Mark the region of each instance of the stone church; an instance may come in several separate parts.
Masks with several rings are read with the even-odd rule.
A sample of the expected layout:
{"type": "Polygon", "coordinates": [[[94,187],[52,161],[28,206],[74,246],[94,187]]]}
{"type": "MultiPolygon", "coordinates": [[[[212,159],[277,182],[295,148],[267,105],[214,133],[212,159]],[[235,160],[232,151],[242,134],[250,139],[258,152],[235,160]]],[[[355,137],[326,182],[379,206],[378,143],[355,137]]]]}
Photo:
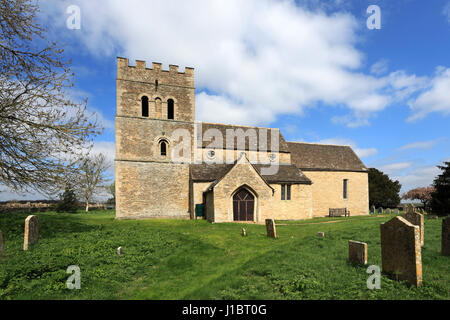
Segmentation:
{"type": "Polygon", "coordinates": [[[213,222],[247,221],[261,223],[267,218],[283,220],[295,220],[327,216],[330,208],[346,208],[352,216],[368,214],[368,174],[365,166],[349,146],[326,145],[286,141],[278,129],[195,122],[195,100],[194,69],[186,67],[184,72],[180,72],[177,65],[170,65],[168,70],[163,70],[161,64],[153,62],[149,69],[144,61],[136,61],[133,67],[126,58],[118,58],[117,83],[116,148],[115,170],[116,192],[116,219],[164,218],[189,219],[203,218],[213,222]]]}

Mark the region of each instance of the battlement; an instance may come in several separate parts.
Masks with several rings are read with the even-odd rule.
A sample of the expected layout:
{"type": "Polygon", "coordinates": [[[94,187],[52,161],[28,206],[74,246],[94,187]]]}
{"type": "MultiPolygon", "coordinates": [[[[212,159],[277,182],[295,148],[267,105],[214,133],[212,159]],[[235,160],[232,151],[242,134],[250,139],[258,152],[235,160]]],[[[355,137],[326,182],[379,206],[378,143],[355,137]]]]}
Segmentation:
{"type": "Polygon", "coordinates": [[[135,60],[135,66],[130,65],[129,58],[117,57],[117,75],[118,79],[139,81],[144,82],[153,82],[157,79],[159,84],[163,84],[180,85],[194,87],[194,68],[186,67],[184,72],[179,72],[179,66],[170,64],[169,66],[169,70],[162,70],[162,64],[158,62],[152,62],[152,67],[148,68],[145,60],[135,60]]]}

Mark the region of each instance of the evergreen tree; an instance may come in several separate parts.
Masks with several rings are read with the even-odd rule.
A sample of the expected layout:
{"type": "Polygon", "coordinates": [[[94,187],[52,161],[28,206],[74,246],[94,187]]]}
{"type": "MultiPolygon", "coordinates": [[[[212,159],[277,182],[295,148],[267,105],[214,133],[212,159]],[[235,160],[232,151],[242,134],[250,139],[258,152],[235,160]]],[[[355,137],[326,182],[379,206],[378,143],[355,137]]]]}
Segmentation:
{"type": "Polygon", "coordinates": [[[401,184],[397,181],[392,181],[389,176],[378,170],[374,168],[370,168],[368,172],[369,184],[369,204],[370,206],[374,205],[376,207],[393,208],[399,205],[400,201],[400,197],[399,193],[401,188],[401,184]]]}
{"type": "Polygon", "coordinates": [[[444,166],[438,166],[439,170],[440,169],[444,171],[436,177],[433,183],[435,190],[432,194],[431,207],[434,214],[439,215],[446,215],[450,214],[450,162],[444,162],[444,166]]]}
{"type": "Polygon", "coordinates": [[[70,185],[67,185],[64,192],[61,196],[61,200],[57,203],[56,207],[56,211],[59,212],[65,212],[76,213],[78,208],[78,202],[74,191],[71,187],[70,185]]]}

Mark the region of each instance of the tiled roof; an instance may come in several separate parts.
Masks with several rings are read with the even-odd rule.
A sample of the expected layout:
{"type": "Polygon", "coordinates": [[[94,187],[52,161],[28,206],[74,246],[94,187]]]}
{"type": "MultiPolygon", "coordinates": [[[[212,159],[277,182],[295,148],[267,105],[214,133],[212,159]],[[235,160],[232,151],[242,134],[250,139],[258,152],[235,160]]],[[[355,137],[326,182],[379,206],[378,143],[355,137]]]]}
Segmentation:
{"type": "Polygon", "coordinates": [[[349,146],[326,145],[306,143],[288,142],[289,149],[291,153],[291,162],[297,166],[301,170],[308,171],[306,170],[343,171],[367,171],[367,169],[359,158],[349,146]]]}
{"type": "MultiPolygon", "coordinates": [[[[305,184],[311,184],[311,181],[294,165],[279,165],[277,173],[272,175],[262,175],[262,168],[267,167],[268,169],[268,165],[257,164],[253,164],[254,168],[260,173],[267,183],[282,183],[305,184]]],[[[221,178],[232,168],[234,164],[209,164],[204,163],[200,164],[190,164],[190,175],[192,180],[196,182],[211,182],[221,178]]]]}
{"type": "MultiPolygon", "coordinates": [[[[252,141],[247,137],[245,137],[245,150],[251,150],[258,151],[262,149],[262,146],[258,144],[260,144],[260,135],[265,133],[267,136],[266,142],[267,146],[266,150],[269,151],[290,152],[288,146],[284,138],[281,133],[278,129],[267,128],[251,127],[231,125],[210,123],[198,123],[197,126],[202,126],[202,136],[204,137],[205,132],[210,129],[215,129],[219,130],[223,138],[222,144],[224,149],[226,149],[226,137],[227,130],[233,130],[234,133],[236,129],[237,130],[242,129],[245,134],[249,129],[252,130],[253,128],[257,138],[256,143],[252,141]],[[278,133],[279,145],[278,151],[276,147],[272,148],[271,140],[272,130],[274,135],[278,133]]],[[[202,139],[201,147],[205,148],[213,142],[202,139]]],[[[238,139],[234,138],[234,149],[237,149],[237,140],[238,139]]]]}

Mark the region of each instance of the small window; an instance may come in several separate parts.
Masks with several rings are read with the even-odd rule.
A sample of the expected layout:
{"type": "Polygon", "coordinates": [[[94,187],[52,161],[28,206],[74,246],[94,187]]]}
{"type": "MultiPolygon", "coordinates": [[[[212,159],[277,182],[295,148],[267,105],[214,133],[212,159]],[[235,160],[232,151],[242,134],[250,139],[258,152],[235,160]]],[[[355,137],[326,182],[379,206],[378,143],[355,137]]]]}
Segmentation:
{"type": "Polygon", "coordinates": [[[167,103],[168,109],[168,119],[174,119],[174,100],[172,99],[168,99],[167,103]]]}
{"type": "Polygon", "coordinates": [[[343,198],[346,199],[348,198],[348,179],[344,179],[343,182],[343,198]]]}
{"type": "Polygon", "coordinates": [[[281,187],[281,200],[291,200],[291,185],[289,184],[282,184],[281,187]]]}
{"type": "Polygon", "coordinates": [[[215,151],[213,150],[209,150],[211,151],[208,151],[207,155],[209,159],[214,159],[215,155],[215,151]]]}
{"type": "Polygon", "coordinates": [[[163,140],[160,144],[160,152],[161,156],[166,156],[167,154],[167,143],[164,141],[163,140]]]}
{"type": "Polygon", "coordinates": [[[141,99],[142,111],[142,117],[148,117],[149,115],[149,101],[147,96],[143,96],[141,99]]]}

